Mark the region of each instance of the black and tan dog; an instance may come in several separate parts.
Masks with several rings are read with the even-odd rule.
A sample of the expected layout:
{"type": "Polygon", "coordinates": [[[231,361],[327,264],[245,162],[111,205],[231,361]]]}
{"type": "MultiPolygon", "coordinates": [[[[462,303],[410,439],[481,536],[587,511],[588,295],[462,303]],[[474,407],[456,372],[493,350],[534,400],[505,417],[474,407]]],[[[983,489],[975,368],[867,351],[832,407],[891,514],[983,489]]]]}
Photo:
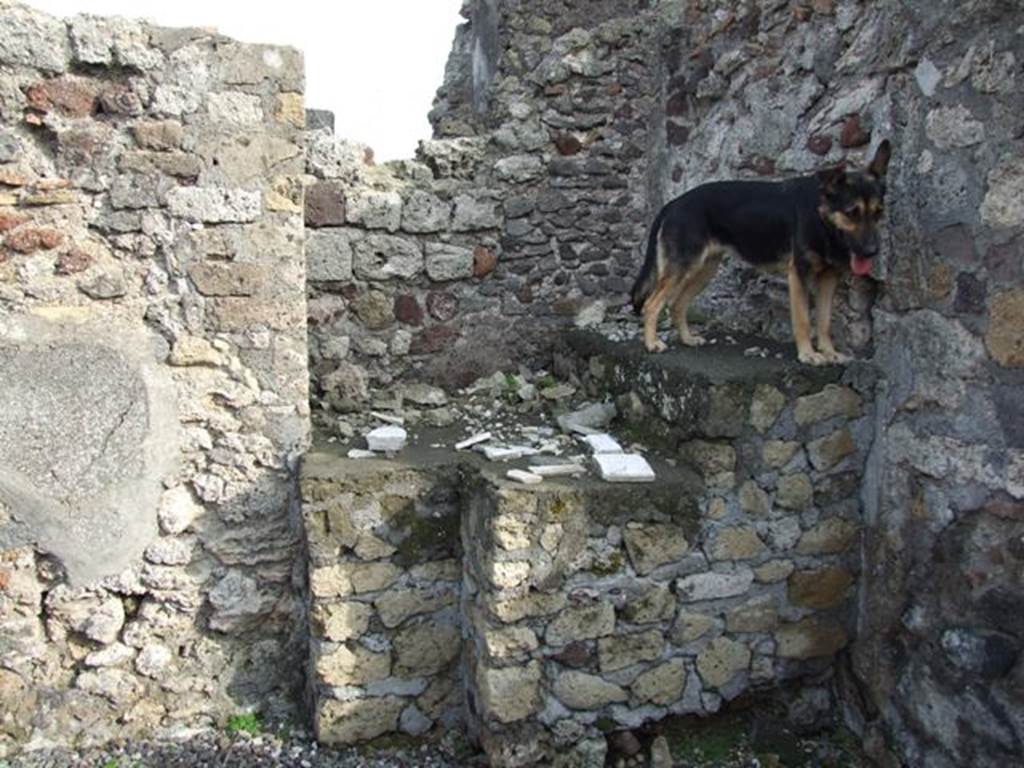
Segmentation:
{"type": "Polygon", "coordinates": [[[708,285],[726,254],[736,254],[755,266],[787,274],[793,331],[800,361],[815,365],[848,361],[833,346],[830,331],[833,300],[840,276],[847,267],[856,275],[868,275],[879,249],[878,221],[882,215],[886,173],[891,153],[890,143],[883,140],[865,171],[847,172],[843,166],[779,182],[747,181],[712,182],[697,187],[666,204],[656,217],[649,236],[645,262],[631,292],[634,309],[644,317],[644,342],[648,352],[661,352],[667,347],[655,334],[662,307],[669,306],[683,344],[696,347],[706,341],[689,330],[686,314],[690,302],[708,285]],[[811,343],[809,284],[813,276],[817,290],[817,352],[811,343]]]}

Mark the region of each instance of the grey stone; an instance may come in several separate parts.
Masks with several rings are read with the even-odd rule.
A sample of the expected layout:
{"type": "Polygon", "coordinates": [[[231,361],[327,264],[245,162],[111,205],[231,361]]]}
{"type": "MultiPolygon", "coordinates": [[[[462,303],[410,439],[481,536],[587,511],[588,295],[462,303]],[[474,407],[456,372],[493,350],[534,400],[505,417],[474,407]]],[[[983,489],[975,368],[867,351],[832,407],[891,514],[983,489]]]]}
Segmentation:
{"type": "Polygon", "coordinates": [[[928,113],[926,120],[926,132],[929,139],[940,149],[947,149],[969,147],[985,140],[984,124],[975,119],[965,106],[958,104],[950,107],[939,107],[928,113]]]}
{"type": "Polygon", "coordinates": [[[39,546],[60,558],[74,584],[119,573],[144,550],[157,534],[156,514],[162,482],[173,464],[178,438],[174,385],[154,363],[155,338],[138,328],[108,322],[64,327],[31,318],[14,318],[0,330],[0,486],[0,501],[11,507],[15,519],[29,523],[39,546]],[[116,348],[96,343],[97,338],[111,339],[116,348]]]}
{"type": "Polygon", "coordinates": [[[254,626],[261,620],[265,605],[257,583],[254,579],[238,570],[233,570],[221,579],[208,594],[210,604],[214,610],[209,620],[212,629],[227,633],[237,632],[254,626]]]}
{"type": "Polygon", "coordinates": [[[236,222],[250,222],[256,220],[261,214],[262,204],[259,192],[236,189],[228,189],[213,187],[175,187],[167,193],[167,204],[171,213],[191,221],[215,223],[236,222]]]}
{"type": "Polygon", "coordinates": [[[753,572],[746,567],[726,572],[711,572],[695,574],[679,579],[676,584],[676,590],[683,602],[692,602],[730,597],[746,593],[753,583],[754,577],[753,572]]]}
{"type": "Polygon", "coordinates": [[[415,705],[406,708],[399,717],[399,727],[402,732],[414,736],[421,736],[427,732],[433,726],[433,722],[420,711],[415,705]]]}
{"type": "Polygon", "coordinates": [[[66,70],[69,60],[69,50],[66,27],[62,21],[19,4],[5,4],[0,10],[0,61],[12,65],[33,67],[52,72],[62,72],[66,70]]]}
{"type": "Polygon", "coordinates": [[[451,215],[451,204],[426,191],[420,190],[414,190],[407,198],[403,207],[402,214],[401,226],[404,231],[418,233],[429,233],[445,231],[449,226],[451,215]]]}
{"type": "Polygon", "coordinates": [[[350,233],[344,230],[322,229],[314,229],[306,233],[307,278],[312,281],[326,281],[349,282],[353,276],[353,258],[352,237],[350,233]]]}
{"type": "Polygon", "coordinates": [[[467,248],[437,243],[427,243],[426,248],[425,270],[430,279],[438,282],[465,279],[473,276],[473,251],[467,248]]]}
{"type": "Polygon", "coordinates": [[[1011,156],[1003,156],[993,170],[989,172],[987,179],[988,189],[979,211],[983,221],[991,226],[1003,228],[1018,227],[1024,224],[1024,207],[1019,204],[1024,195],[1024,159],[1011,156]]]}
{"type": "Polygon", "coordinates": [[[500,219],[497,210],[497,203],[489,198],[480,198],[469,195],[458,195],[454,201],[454,210],[451,227],[454,232],[471,231],[495,228],[499,225],[500,219]]]}
{"type": "Polygon", "coordinates": [[[417,241],[388,235],[371,234],[353,241],[353,269],[355,276],[361,279],[386,281],[393,279],[409,279],[420,273],[424,267],[424,256],[417,241]]]}
{"type": "Polygon", "coordinates": [[[346,195],[346,214],[348,222],[361,225],[369,229],[385,229],[390,232],[395,232],[399,229],[402,218],[402,198],[397,192],[391,191],[363,190],[357,189],[348,191],[346,195]]]}

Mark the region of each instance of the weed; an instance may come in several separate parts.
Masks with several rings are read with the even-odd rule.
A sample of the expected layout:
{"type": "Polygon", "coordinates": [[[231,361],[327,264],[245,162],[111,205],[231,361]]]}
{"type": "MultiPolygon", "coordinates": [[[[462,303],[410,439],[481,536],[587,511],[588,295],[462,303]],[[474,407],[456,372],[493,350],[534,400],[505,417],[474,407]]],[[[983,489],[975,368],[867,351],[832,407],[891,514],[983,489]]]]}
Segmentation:
{"type": "Polygon", "coordinates": [[[250,735],[255,735],[261,732],[263,725],[260,717],[258,713],[242,713],[228,718],[225,729],[229,736],[234,736],[240,733],[246,733],[250,735]]]}

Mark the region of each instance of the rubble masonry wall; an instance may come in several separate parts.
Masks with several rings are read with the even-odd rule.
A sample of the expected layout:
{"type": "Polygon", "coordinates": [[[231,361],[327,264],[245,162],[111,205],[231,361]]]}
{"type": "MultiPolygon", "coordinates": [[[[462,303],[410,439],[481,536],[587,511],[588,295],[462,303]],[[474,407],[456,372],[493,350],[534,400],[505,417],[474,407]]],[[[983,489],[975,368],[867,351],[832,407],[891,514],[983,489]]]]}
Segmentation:
{"type": "Polygon", "coordinates": [[[204,29],[165,29],[134,21],[83,16],[62,21],[6,1],[0,5],[0,713],[0,757],[24,745],[85,745],[127,736],[157,736],[219,723],[249,706],[287,718],[300,700],[305,639],[300,627],[304,574],[295,482],[296,459],[308,442],[309,422],[302,199],[303,57],[292,49],[240,44],[204,29]]]}

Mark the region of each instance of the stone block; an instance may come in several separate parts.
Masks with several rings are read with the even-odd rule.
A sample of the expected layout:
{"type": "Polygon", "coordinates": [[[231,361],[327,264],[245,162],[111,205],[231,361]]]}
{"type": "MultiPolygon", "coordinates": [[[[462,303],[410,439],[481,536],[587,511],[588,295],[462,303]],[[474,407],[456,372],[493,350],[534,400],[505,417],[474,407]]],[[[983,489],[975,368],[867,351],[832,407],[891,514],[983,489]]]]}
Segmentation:
{"type": "Polygon", "coordinates": [[[705,478],[712,478],[726,473],[730,473],[735,469],[736,461],[736,452],[732,445],[725,443],[716,443],[700,440],[688,442],[683,448],[682,457],[697,468],[705,478]]]}
{"type": "Polygon", "coordinates": [[[532,618],[550,615],[563,610],[568,602],[565,595],[559,592],[549,593],[533,592],[520,596],[496,601],[491,606],[491,610],[498,619],[505,623],[513,623],[526,618],[532,618]]]}
{"type": "Polygon", "coordinates": [[[382,191],[356,188],[348,192],[346,202],[346,216],[349,223],[358,224],[368,229],[384,229],[390,232],[396,232],[400,227],[402,211],[402,200],[400,195],[393,191],[382,191]]]}
{"type": "Polygon", "coordinates": [[[388,652],[376,652],[357,644],[348,645],[341,644],[333,647],[321,646],[315,657],[314,665],[318,680],[322,684],[336,687],[361,686],[371,682],[386,679],[391,674],[391,660],[388,652]]]}
{"type": "Polygon", "coordinates": [[[424,255],[418,243],[410,239],[380,234],[370,234],[353,241],[353,270],[358,279],[374,281],[387,281],[393,279],[407,280],[414,277],[424,270],[424,255]]]}
{"type": "Polygon", "coordinates": [[[349,745],[372,739],[387,733],[397,730],[399,717],[407,704],[406,700],[399,697],[390,696],[375,698],[362,698],[345,701],[321,698],[316,711],[315,726],[318,742],[330,746],[349,745]]]}
{"type": "Polygon", "coordinates": [[[762,459],[769,468],[776,469],[780,469],[786,466],[792,459],[800,448],[799,442],[785,441],[766,441],[762,448],[762,459]]]}
{"type": "Polygon", "coordinates": [[[713,560],[740,560],[753,558],[766,551],[765,545],[754,529],[744,526],[739,526],[720,529],[715,538],[715,543],[710,553],[713,560]]]}
{"type": "Polygon", "coordinates": [[[839,416],[849,419],[855,418],[862,413],[862,399],[857,393],[848,387],[830,384],[820,392],[798,398],[795,407],[794,416],[798,426],[805,426],[839,416]]]}
{"type": "Polygon", "coordinates": [[[315,603],[311,612],[312,624],[316,633],[324,639],[335,642],[342,642],[360,637],[368,630],[372,609],[368,604],[350,601],[337,603],[315,603]]]}
{"type": "Polygon", "coordinates": [[[672,629],[671,636],[672,642],[678,645],[684,645],[703,636],[716,625],[716,620],[709,614],[681,611],[672,629]]]}
{"type": "Polygon", "coordinates": [[[812,466],[819,471],[825,471],[835,466],[848,456],[856,452],[856,448],[849,430],[845,427],[830,434],[809,443],[807,447],[808,453],[812,466]]]}
{"type": "Polygon", "coordinates": [[[702,651],[698,654],[696,662],[697,670],[705,684],[710,687],[720,688],[726,685],[736,674],[749,668],[751,657],[750,649],[743,643],[724,637],[719,637],[714,640],[702,651]]]}
{"type": "Polygon", "coordinates": [[[205,296],[250,296],[258,292],[267,281],[269,274],[269,267],[257,264],[241,263],[201,263],[190,266],[188,272],[191,279],[200,293],[205,296]]]}
{"type": "Polygon", "coordinates": [[[634,569],[638,575],[644,576],[661,566],[677,562],[689,551],[690,545],[682,529],[678,526],[667,524],[645,524],[629,523],[621,534],[634,569]]]}
{"type": "Polygon", "coordinates": [[[644,661],[653,661],[660,657],[665,645],[665,639],[660,631],[653,630],[627,635],[619,635],[598,639],[598,653],[601,672],[605,674],[629,667],[644,661]]]}
{"type": "Polygon", "coordinates": [[[673,659],[667,662],[654,667],[638,676],[630,685],[630,689],[634,697],[641,703],[649,703],[661,706],[666,706],[681,698],[687,679],[685,663],[680,659],[673,659]]]}
{"type": "Polygon", "coordinates": [[[749,422],[759,433],[764,433],[774,425],[786,403],[785,396],[774,386],[767,384],[759,384],[755,389],[750,408],[749,422]]]}
{"type": "Polygon", "coordinates": [[[401,227],[405,232],[422,233],[430,233],[447,231],[451,217],[451,204],[428,192],[421,190],[414,190],[407,198],[403,207],[401,227]]]}
{"type": "Polygon", "coordinates": [[[252,222],[259,218],[262,206],[259,192],[237,189],[227,189],[215,187],[173,187],[167,194],[167,205],[172,214],[191,221],[211,223],[252,222]]]}
{"type": "Polygon", "coordinates": [[[426,246],[425,267],[428,277],[435,282],[440,282],[465,279],[473,276],[474,257],[471,249],[439,243],[428,243],[426,246]]]}
{"type": "Polygon", "coordinates": [[[726,629],[730,632],[768,632],[774,630],[778,623],[778,611],[774,597],[769,596],[753,600],[730,610],[726,616],[726,629]]]}
{"type": "Polygon", "coordinates": [[[530,629],[526,627],[514,627],[492,628],[488,627],[482,633],[483,643],[487,653],[491,658],[500,660],[517,657],[537,649],[539,644],[536,634],[530,629]]]}
{"type": "Polygon", "coordinates": [[[615,611],[611,603],[600,601],[594,603],[562,610],[548,626],[545,635],[546,642],[551,645],[558,646],[574,641],[592,639],[612,634],[615,629],[615,611]]]}
{"type": "Polygon", "coordinates": [[[767,517],[771,509],[771,503],[768,494],[758,486],[756,482],[752,481],[747,481],[740,487],[739,494],[739,499],[740,509],[746,514],[756,517],[767,517]]]}
{"type": "MultiPolygon", "coordinates": [[[[315,182],[307,187],[305,197],[304,219],[307,226],[313,228],[340,226],[346,223],[346,209],[344,188],[341,183],[336,181],[327,180],[315,182]]],[[[310,235],[307,232],[307,249],[310,235]]]]}
{"type": "Polygon", "coordinates": [[[622,608],[622,616],[625,621],[634,624],[645,624],[666,621],[672,618],[675,608],[675,599],[667,585],[654,585],[645,591],[632,597],[622,608]]]}
{"type": "Polygon", "coordinates": [[[1002,366],[1014,368],[1024,367],[1024,289],[1015,289],[994,295],[990,303],[988,328],[985,335],[985,344],[992,358],[1002,366]]]}
{"type": "Polygon", "coordinates": [[[811,506],[813,499],[813,488],[809,477],[804,473],[793,473],[779,478],[776,489],[775,502],[778,506],[795,510],[804,510],[811,506]]]}
{"type": "Polygon", "coordinates": [[[455,603],[456,595],[452,590],[435,587],[395,587],[381,594],[374,603],[382,623],[388,628],[394,628],[400,625],[409,617],[435,611],[455,603]]]}
{"type": "Polygon", "coordinates": [[[446,668],[461,653],[461,639],[458,628],[449,623],[439,620],[432,620],[409,626],[394,637],[393,641],[394,663],[394,674],[401,677],[417,677],[434,675],[446,668]]]}
{"type": "Polygon", "coordinates": [[[454,204],[454,210],[452,218],[452,230],[457,232],[490,229],[496,228],[500,223],[500,217],[497,211],[497,204],[493,199],[477,197],[463,194],[455,197],[454,204]]]}
{"type": "Polygon", "coordinates": [[[314,230],[306,233],[306,245],[307,277],[310,281],[325,281],[350,282],[353,276],[353,238],[350,233],[342,230],[314,230]]]}
{"type": "Polygon", "coordinates": [[[794,562],[788,560],[772,560],[754,569],[755,579],[761,583],[774,583],[785,579],[792,573],[795,568],[794,562]]]}
{"type": "Polygon", "coordinates": [[[523,666],[496,669],[485,667],[477,668],[477,686],[481,705],[484,715],[503,723],[510,723],[522,720],[537,712],[542,705],[540,686],[542,672],[540,662],[532,661],[523,666]]]}
{"type": "Polygon", "coordinates": [[[627,693],[619,686],[609,682],[598,676],[576,671],[565,671],[557,677],[553,686],[553,693],[564,705],[572,709],[585,710],[597,709],[611,703],[624,702],[628,699],[627,693]]]}
{"type": "Polygon", "coordinates": [[[750,588],[753,582],[753,572],[748,568],[743,567],[733,571],[698,573],[677,580],[676,585],[677,594],[683,602],[694,602],[732,597],[746,593],[750,588]]]}

